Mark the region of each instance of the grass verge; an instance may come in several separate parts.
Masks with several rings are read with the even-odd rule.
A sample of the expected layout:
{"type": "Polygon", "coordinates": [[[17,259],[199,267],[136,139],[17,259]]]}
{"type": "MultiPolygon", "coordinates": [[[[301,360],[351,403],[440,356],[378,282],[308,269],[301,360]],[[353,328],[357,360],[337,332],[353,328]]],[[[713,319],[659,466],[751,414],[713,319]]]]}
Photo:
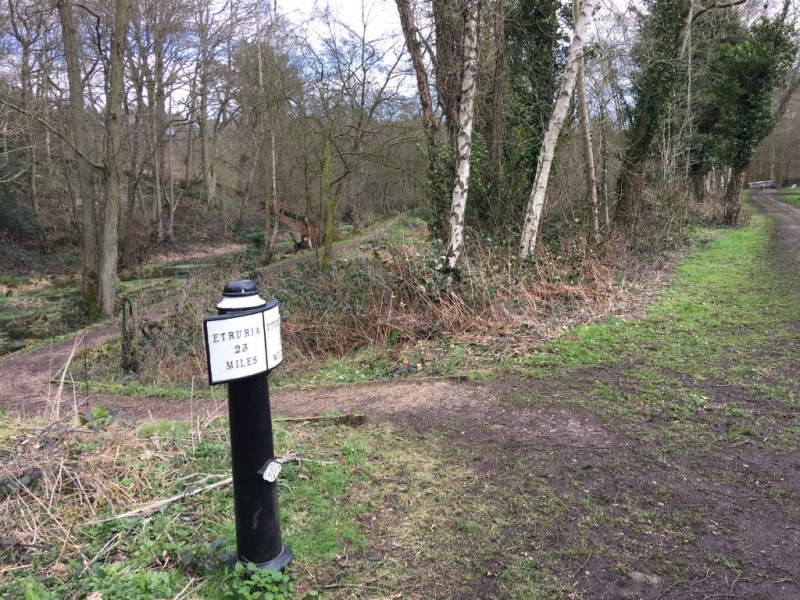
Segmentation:
{"type": "Polygon", "coordinates": [[[793,205],[793,206],[800,207],[800,189],[792,188],[787,188],[785,189],[780,189],[775,192],[779,198],[793,205]]]}

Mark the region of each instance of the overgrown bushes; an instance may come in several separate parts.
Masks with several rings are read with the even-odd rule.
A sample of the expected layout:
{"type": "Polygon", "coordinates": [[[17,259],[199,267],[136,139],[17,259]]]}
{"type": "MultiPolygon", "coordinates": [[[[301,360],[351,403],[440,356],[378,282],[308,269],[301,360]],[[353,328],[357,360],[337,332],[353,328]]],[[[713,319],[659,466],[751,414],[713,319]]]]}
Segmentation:
{"type": "Polygon", "coordinates": [[[462,271],[456,276],[445,271],[442,247],[432,246],[424,256],[415,245],[375,241],[360,254],[334,263],[329,270],[321,272],[311,265],[259,281],[260,287],[271,292],[281,303],[284,320],[282,331],[285,345],[298,350],[305,357],[343,356],[361,348],[378,345],[400,345],[447,336],[452,338],[497,333],[529,324],[552,308],[554,301],[560,305],[593,304],[601,300],[609,288],[610,270],[601,267],[597,260],[589,257],[577,264],[561,260],[546,260],[533,269],[528,265],[521,266],[492,238],[471,241],[472,251],[462,271]]]}
{"type": "MultiPolygon", "coordinates": [[[[520,263],[508,241],[485,235],[468,234],[467,253],[462,267],[456,274],[445,270],[442,245],[428,241],[419,220],[403,224],[402,232],[366,243],[333,261],[329,268],[321,271],[313,260],[287,269],[261,270],[246,262],[228,264],[224,271],[204,272],[181,288],[163,314],[139,324],[139,368],[136,373],[120,373],[118,351],[112,348],[77,359],[91,366],[87,376],[93,383],[123,383],[131,393],[195,393],[206,386],[206,361],[201,318],[215,313],[223,282],[240,277],[254,278],[265,299],[276,298],[280,301],[285,362],[280,372],[282,380],[320,370],[323,361],[336,361],[363,351],[367,354],[357,358],[364,379],[391,376],[407,358],[411,363],[433,348],[438,353],[451,345],[504,339],[526,340],[550,338],[571,324],[590,322],[619,310],[620,302],[628,293],[626,285],[651,271],[654,253],[685,244],[688,232],[685,217],[670,210],[652,211],[651,218],[663,218],[666,222],[645,224],[661,233],[642,236],[636,253],[624,233],[614,231],[600,248],[591,245],[586,225],[574,220],[538,250],[537,261],[520,263]],[[140,388],[153,385],[161,391],[140,388]]],[[[568,212],[560,220],[566,223],[568,212]]]]}

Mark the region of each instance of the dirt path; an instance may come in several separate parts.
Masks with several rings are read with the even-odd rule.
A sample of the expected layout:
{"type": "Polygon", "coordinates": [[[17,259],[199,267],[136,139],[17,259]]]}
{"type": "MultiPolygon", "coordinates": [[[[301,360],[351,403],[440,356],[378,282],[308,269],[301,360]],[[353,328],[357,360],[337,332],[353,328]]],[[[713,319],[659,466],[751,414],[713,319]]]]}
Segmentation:
{"type": "MultiPolygon", "coordinates": [[[[539,570],[556,575],[570,594],[558,596],[588,600],[642,598],[649,600],[731,598],[754,600],[798,600],[800,594],[800,450],[765,451],[754,436],[713,451],[677,452],[645,435],[618,430],[589,411],[565,406],[560,397],[577,393],[591,395],[594,386],[610,386],[626,397],[637,394],[636,363],[570,372],[569,378],[548,380],[546,386],[534,380],[506,380],[484,385],[453,380],[396,381],[331,389],[273,390],[271,404],[275,416],[308,416],[331,412],[363,413],[373,420],[397,423],[408,440],[434,430],[458,451],[464,465],[479,476],[476,490],[491,485],[520,492],[500,508],[514,525],[495,531],[503,547],[544,558],[539,570]],[[563,513],[549,509],[545,517],[554,524],[549,534],[529,525],[543,488],[558,498],[583,498],[586,504],[563,513]],[[513,402],[514,397],[542,397],[542,402],[513,402]]],[[[0,404],[14,414],[43,414],[54,395],[49,373],[65,360],[75,343],[65,342],[34,353],[17,356],[0,365],[0,404]]],[[[161,399],[91,396],[77,400],[141,418],[183,419],[226,415],[225,388],[219,387],[220,401],[180,402],[161,399]]],[[[745,407],[756,425],[762,411],[781,411],[782,426],[798,428],[798,415],[789,408],[762,405],[758,395],[721,379],[692,379],[691,388],[713,400],[703,410],[722,411],[726,405],[745,407]]],[[[775,219],[778,248],[793,255],[797,268],[785,275],[800,282],[800,212],[767,189],[753,197],[758,209],[775,219]]],[[[459,563],[459,568],[474,574],[468,595],[442,590],[440,598],[505,598],[498,576],[519,556],[483,553],[479,566],[459,563]]],[[[663,436],[682,424],[676,418],[658,415],[629,422],[663,436]]],[[[425,568],[440,568],[424,554],[417,558],[412,550],[403,557],[422,568],[418,576],[427,584],[425,568]]],[[[755,365],[770,370],[769,355],[753,355],[755,365]]],[[[88,344],[116,332],[99,330],[90,334],[88,344]]],[[[74,403],[70,393],[63,400],[65,413],[74,403]]],[[[492,524],[472,517],[488,530],[492,524]]],[[[796,372],[791,361],[781,367],[796,372]]]]}
{"type": "Polygon", "coordinates": [[[774,219],[777,224],[776,236],[779,241],[793,257],[798,267],[793,276],[800,281],[800,208],[781,200],[778,193],[774,190],[768,189],[753,195],[752,200],[760,211],[774,219]]]}

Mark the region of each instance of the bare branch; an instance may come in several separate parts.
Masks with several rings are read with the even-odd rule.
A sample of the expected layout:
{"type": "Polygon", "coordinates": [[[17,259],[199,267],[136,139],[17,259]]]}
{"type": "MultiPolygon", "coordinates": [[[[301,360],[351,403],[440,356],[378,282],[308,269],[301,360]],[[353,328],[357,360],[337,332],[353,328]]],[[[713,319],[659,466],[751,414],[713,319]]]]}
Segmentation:
{"type": "Polygon", "coordinates": [[[88,165],[102,172],[104,168],[102,164],[94,161],[89,158],[79,149],[73,144],[70,138],[53,126],[47,121],[38,115],[32,112],[19,107],[0,96],[0,104],[4,105],[18,113],[28,117],[32,117],[49,131],[54,134],[67,144],[70,149],[80,158],[85,161],[88,165]]]}

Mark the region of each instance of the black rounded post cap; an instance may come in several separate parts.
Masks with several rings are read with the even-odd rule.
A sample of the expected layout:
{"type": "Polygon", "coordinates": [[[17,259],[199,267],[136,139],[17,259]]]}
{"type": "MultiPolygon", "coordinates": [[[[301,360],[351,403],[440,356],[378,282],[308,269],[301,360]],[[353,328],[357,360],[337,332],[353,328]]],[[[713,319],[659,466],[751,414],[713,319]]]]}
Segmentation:
{"type": "Polygon", "coordinates": [[[223,290],[223,297],[242,297],[258,295],[259,291],[258,288],[254,282],[248,279],[239,279],[237,280],[229,281],[225,286],[223,290]]]}

